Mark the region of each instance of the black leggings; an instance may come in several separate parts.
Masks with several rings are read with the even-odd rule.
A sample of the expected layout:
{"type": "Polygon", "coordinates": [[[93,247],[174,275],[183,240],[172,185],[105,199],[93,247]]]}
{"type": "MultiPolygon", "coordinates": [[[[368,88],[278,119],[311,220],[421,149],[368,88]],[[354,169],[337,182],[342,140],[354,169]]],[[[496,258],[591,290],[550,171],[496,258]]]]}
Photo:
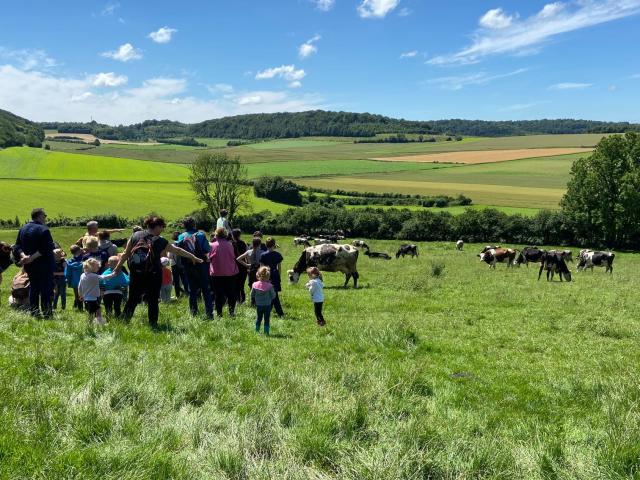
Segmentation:
{"type": "Polygon", "coordinates": [[[323,302],[314,302],[314,310],[317,321],[320,324],[324,324],[325,322],[322,311],[323,307],[323,302]]]}
{"type": "Polygon", "coordinates": [[[215,306],[217,315],[222,316],[224,304],[228,302],[230,314],[234,314],[236,302],[236,276],[218,276],[211,277],[213,287],[215,294],[215,306]]]}
{"type": "Polygon", "coordinates": [[[131,319],[137,306],[141,301],[144,294],[148,310],[148,318],[150,325],[157,326],[159,314],[159,298],[162,281],[162,277],[161,273],[137,273],[131,272],[129,291],[129,297],[124,309],[123,316],[125,320],[131,319]]]}
{"type": "Polygon", "coordinates": [[[103,300],[106,313],[107,316],[111,316],[113,312],[118,318],[121,314],[121,307],[123,294],[119,293],[110,293],[103,296],[103,300]]]}

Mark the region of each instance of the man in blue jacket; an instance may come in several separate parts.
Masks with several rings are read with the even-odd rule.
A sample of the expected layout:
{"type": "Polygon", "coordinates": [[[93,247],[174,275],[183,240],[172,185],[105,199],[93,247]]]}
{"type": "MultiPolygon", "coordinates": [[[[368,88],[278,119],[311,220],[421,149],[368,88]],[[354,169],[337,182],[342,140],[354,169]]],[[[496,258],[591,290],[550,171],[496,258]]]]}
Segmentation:
{"type": "Polygon", "coordinates": [[[188,278],[189,288],[189,301],[191,314],[195,316],[198,312],[198,298],[202,295],[205,308],[205,312],[208,318],[213,318],[213,298],[210,286],[209,273],[209,263],[208,254],[210,250],[210,245],[204,232],[197,230],[195,219],[191,217],[187,217],[182,223],[186,231],[179,236],[177,245],[195,255],[204,261],[200,264],[196,264],[188,260],[183,262],[184,267],[188,278]]]}
{"type": "Polygon", "coordinates": [[[23,226],[19,231],[14,249],[14,256],[24,268],[29,278],[30,286],[30,303],[32,316],[42,316],[49,319],[52,315],[52,298],[53,294],[55,261],[53,251],[55,247],[49,228],[45,224],[47,216],[42,208],[35,208],[31,214],[32,221],[23,226]]]}

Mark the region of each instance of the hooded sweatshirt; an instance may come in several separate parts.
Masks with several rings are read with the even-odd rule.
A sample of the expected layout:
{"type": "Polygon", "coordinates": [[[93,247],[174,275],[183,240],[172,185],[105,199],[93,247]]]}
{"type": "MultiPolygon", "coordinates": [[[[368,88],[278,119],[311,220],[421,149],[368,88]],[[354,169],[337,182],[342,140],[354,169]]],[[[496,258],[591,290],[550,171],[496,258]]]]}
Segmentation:
{"type": "Polygon", "coordinates": [[[234,250],[232,243],[225,239],[217,239],[215,242],[211,243],[211,249],[209,253],[210,267],[210,276],[217,277],[235,276],[239,271],[234,250]]]}
{"type": "Polygon", "coordinates": [[[77,288],[79,284],[81,275],[82,275],[83,271],[82,256],[73,257],[73,258],[67,262],[66,276],[67,282],[69,287],[73,288],[77,288]]]}
{"type": "Polygon", "coordinates": [[[251,293],[250,291],[251,298],[257,306],[269,306],[276,297],[276,293],[271,283],[267,281],[257,281],[252,284],[251,293]]]}

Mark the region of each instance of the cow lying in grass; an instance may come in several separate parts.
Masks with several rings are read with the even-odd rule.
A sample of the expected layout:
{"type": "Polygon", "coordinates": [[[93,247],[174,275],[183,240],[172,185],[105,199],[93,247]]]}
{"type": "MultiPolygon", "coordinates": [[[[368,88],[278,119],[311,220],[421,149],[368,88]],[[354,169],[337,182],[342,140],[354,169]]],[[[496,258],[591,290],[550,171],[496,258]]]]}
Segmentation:
{"type": "Polygon", "coordinates": [[[309,247],[305,248],[300,257],[292,269],[287,272],[290,284],[299,282],[300,275],[306,272],[307,268],[315,266],[321,271],[330,272],[341,272],[345,274],[345,280],[344,287],[346,287],[350,279],[353,278],[354,284],[354,288],[357,288],[359,276],[357,269],[357,263],[359,252],[356,248],[350,245],[330,244],[309,247]]]}
{"type": "Polygon", "coordinates": [[[386,260],[390,260],[391,256],[386,253],[380,252],[372,252],[368,249],[363,253],[366,255],[370,258],[377,258],[386,260]]]}
{"type": "Polygon", "coordinates": [[[368,250],[369,248],[365,241],[361,240],[353,240],[351,243],[351,245],[357,248],[364,248],[368,250]]]}
{"type": "Polygon", "coordinates": [[[565,261],[567,255],[562,251],[550,251],[544,253],[540,259],[541,263],[538,280],[540,280],[543,270],[547,270],[547,281],[552,281],[555,273],[559,273],[560,281],[562,282],[563,278],[569,283],[572,279],[570,271],[565,261]]]}
{"type": "Polygon", "coordinates": [[[310,242],[311,238],[306,236],[299,236],[301,237],[296,237],[292,240],[295,246],[299,246],[303,245],[308,247],[311,246],[310,242]]]}
{"type": "Polygon", "coordinates": [[[613,268],[613,263],[615,258],[615,254],[611,252],[607,252],[587,250],[581,250],[578,259],[577,271],[581,271],[589,267],[593,273],[593,267],[604,267],[606,272],[612,274],[613,268]]]}

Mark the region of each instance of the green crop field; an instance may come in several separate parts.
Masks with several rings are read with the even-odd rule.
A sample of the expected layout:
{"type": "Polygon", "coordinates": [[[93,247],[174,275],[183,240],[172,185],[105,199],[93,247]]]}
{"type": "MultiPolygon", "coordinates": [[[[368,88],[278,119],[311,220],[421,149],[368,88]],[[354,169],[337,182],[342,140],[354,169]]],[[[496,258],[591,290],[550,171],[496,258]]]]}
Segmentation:
{"type": "MultiPolygon", "coordinates": [[[[343,289],[340,274],[325,274],[327,327],[315,326],[310,299],[302,285],[284,287],[282,295],[286,319],[273,318],[271,338],[254,333],[252,309],[242,306],[237,317],[211,320],[189,317],[186,300],[161,307],[160,332],[150,331],[140,310],[129,325],[113,320],[104,328],[89,327],[85,316],[68,311],[49,321],[37,321],[8,310],[6,297],[13,270],[5,273],[0,310],[1,478],[172,478],[176,479],[253,478],[427,479],[432,478],[620,479],[637,477],[640,451],[638,396],[640,389],[640,307],[637,301],[639,255],[619,253],[612,277],[600,271],[575,275],[572,283],[536,281],[536,268],[507,270],[502,264],[494,272],[477,260],[478,245],[467,245],[464,252],[455,252],[452,244],[420,243],[420,258],[381,262],[360,257],[361,289],[343,289]]],[[[299,255],[289,238],[278,238],[285,260],[283,268],[290,268],[299,255]]],[[[65,246],[77,239],[82,230],[56,229],[53,236],[65,246]]],[[[393,253],[400,242],[370,241],[373,250],[393,253]]],[[[13,241],[15,231],[1,231],[0,240],[13,241]]]]}

